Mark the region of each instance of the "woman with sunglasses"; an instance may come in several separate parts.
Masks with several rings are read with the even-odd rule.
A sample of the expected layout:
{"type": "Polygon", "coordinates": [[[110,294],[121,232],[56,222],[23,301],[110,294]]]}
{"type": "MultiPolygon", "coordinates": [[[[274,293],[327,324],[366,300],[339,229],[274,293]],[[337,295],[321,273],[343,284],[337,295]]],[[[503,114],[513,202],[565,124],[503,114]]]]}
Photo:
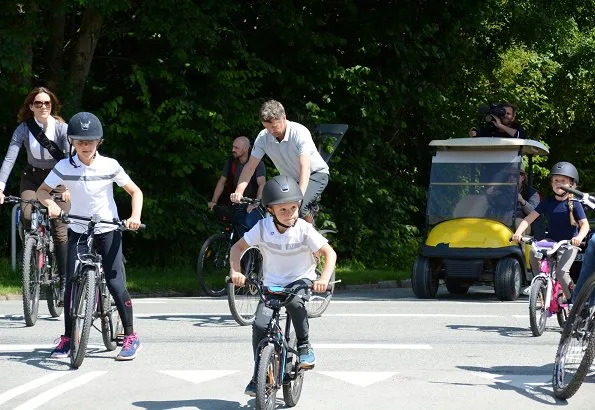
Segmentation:
{"type": "MultiPolygon", "coordinates": [[[[25,200],[37,200],[36,191],[60,158],[67,156],[69,145],[67,138],[67,125],[62,118],[58,115],[59,101],[56,95],[45,87],[36,87],[26,97],[22,106],[19,110],[17,116],[19,124],[13,133],[8,149],[0,170],[0,204],[4,203],[6,184],[22,146],[26,148],[27,158],[27,164],[21,177],[20,184],[20,197],[25,200]]],[[[67,225],[57,219],[52,219],[52,233],[54,240],[59,272],[61,279],[61,289],[64,290],[64,274],[66,267],[67,243],[67,225]]],[[[29,230],[31,223],[31,204],[21,203],[21,216],[25,230],[29,230]]],[[[68,213],[70,195],[63,185],[54,190],[54,194],[61,194],[63,202],[59,202],[59,206],[68,213]]]]}

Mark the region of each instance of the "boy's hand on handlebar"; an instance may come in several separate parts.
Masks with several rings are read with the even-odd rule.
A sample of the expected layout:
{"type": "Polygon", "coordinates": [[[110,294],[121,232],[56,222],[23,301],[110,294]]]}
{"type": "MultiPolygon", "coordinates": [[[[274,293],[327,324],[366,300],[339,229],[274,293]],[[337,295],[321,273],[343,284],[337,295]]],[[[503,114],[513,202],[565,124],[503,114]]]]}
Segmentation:
{"type": "Polygon", "coordinates": [[[579,247],[581,244],[582,240],[577,237],[573,237],[571,240],[571,245],[579,247]]]}
{"type": "Polygon", "coordinates": [[[235,192],[230,195],[230,200],[235,203],[240,203],[242,198],[243,198],[243,195],[239,193],[235,193],[235,192]]]}
{"type": "Polygon", "coordinates": [[[62,216],[62,209],[54,202],[53,202],[47,206],[48,214],[49,218],[58,218],[62,216]]]}
{"type": "Polygon", "coordinates": [[[312,288],[314,292],[318,293],[322,293],[326,292],[329,283],[328,279],[327,281],[318,280],[314,282],[312,288]]]}
{"type": "Polygon", "coordinates": [[[512,241],[518,243],[521,241],[521,235],[516,233],[512,235],[512,241]]]}
{"type": "Polygon", "coordinates": [[[126,228],[130,230],[138,230],[141,224],[141,222],[139,218],[133,218],[132,216],[126,220],[125,223],[126,228]]]}
{"type": "Polygon", "coordinates": [[[244,286],[246,278],[242,273],[238,272],[231,272],[230,277],[234,285],[239,286],[244,286]]]}

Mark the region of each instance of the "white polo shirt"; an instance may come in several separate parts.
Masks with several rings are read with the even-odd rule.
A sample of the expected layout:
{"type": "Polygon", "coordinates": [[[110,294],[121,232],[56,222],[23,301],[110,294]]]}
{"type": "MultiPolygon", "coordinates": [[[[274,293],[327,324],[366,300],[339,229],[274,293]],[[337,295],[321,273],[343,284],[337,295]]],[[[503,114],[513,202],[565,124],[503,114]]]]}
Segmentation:
{"type": "MultiPolygon", "coordinates": [[[[97,152],[95,158],[90,166],[81,163],[77,155],[72,158],[79,167],[73,167],[67,158],[59,161],[48,175],[44,182],[53,189],[62,184],[66,186],[71,192],[71,214],[90,217],[96,214],[100,215],[101,219],[108,220],[119,219],[117,208],[113,196],[113,182],[122,187],[132,181],[115,159],[102,156],[97,152]]],[[[98,224],[96,231],[102,233],[108,232],[116,229],[116,225],[98,224]]],[[[86,226],[79,223],[70,223],[69,228],[78,233],[86,233],[86,226]]]]}
{"type": "Polygon", "coordinates": [[[248,232],[243,237],[249,246],[258,246],[263,258],[264,286],[285,286],[299,279],[305,278],[315,281],[316,277],[315,269],[316,263],[312,253],[321,249],[328,242],[311,224],[299,218],[294,226],[286,230],[283,234],[279,232],[274,224],[272,216],[261,220],[248,232]]]}
{"type": "Polygon", "coordinates": [[[310,156],[311,160],[310,167],[310,173],[318,172],[329,174],[329,170],[328,166],[319,153],[313,141],[309,130],[301,124],[290,121],[286,121],[287,127],[284,139],[280,142],[271,134],[265,129],[260,132],[255,141],[251,155],[262,160],[265,154],[268,155],[281,175],[287,175],[296,181],[300,180],[299,179],[300,168],[299,163],[299,156],[306,154],[310,156]]]}

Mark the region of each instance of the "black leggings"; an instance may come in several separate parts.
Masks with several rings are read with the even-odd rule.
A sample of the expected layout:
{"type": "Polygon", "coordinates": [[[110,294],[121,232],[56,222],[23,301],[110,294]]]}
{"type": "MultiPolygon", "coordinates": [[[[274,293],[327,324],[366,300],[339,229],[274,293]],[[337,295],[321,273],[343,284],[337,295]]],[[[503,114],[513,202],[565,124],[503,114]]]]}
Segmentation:
{"type": "MultiPolygon", "coordinates": [[[[122,269],[123,265],[122,246],[122,232],[116,230],[105,233],[95,235],[95,244],[97,251],[102,257],[102,263],[108,288],[114,300],[123,324],[126,336],[133,333],[133,315],[132,302],[124,281],[122,269]]],[[[75,263],[77,259],[77,248],[82,253],[87,252],[87,234],[76,233],[70,229],[68,231],[68,252],[67,279],[65,295],[71,295],[72,285],[72,279],[75,269],[75,263]]],[[[64,301],[65,323],[65,335],[70,337],[72,330],[72,319],[69,314],[70,310],[71,298],[66,296],[64,301]]]]}

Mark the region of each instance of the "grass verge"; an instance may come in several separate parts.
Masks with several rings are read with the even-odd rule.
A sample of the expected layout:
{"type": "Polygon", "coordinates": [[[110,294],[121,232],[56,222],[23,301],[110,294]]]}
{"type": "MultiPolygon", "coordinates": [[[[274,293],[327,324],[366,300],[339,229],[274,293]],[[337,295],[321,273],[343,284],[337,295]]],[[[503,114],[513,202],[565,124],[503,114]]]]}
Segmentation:
{"type": "MultiPolygon", "coordinates": [[[[199,288],[194,269],[189,267],[168,268],[137,268],[126,266],[126,273],[128,290],[132,294],[180,294],[190,296],[199,296],[199,288]]],[[[380,281],[401,280],[410,278],[410,273],[406,271],[396,271],[365,269],[360,267],[344,266],[338,268],[336,277],[341,280],[340,288],[346,285],[373,284],[380,281]]],[[[0,259],[0,296],[21,294],[21,285],[20,272],[13,272],[7,259],[0,259]]]]}

